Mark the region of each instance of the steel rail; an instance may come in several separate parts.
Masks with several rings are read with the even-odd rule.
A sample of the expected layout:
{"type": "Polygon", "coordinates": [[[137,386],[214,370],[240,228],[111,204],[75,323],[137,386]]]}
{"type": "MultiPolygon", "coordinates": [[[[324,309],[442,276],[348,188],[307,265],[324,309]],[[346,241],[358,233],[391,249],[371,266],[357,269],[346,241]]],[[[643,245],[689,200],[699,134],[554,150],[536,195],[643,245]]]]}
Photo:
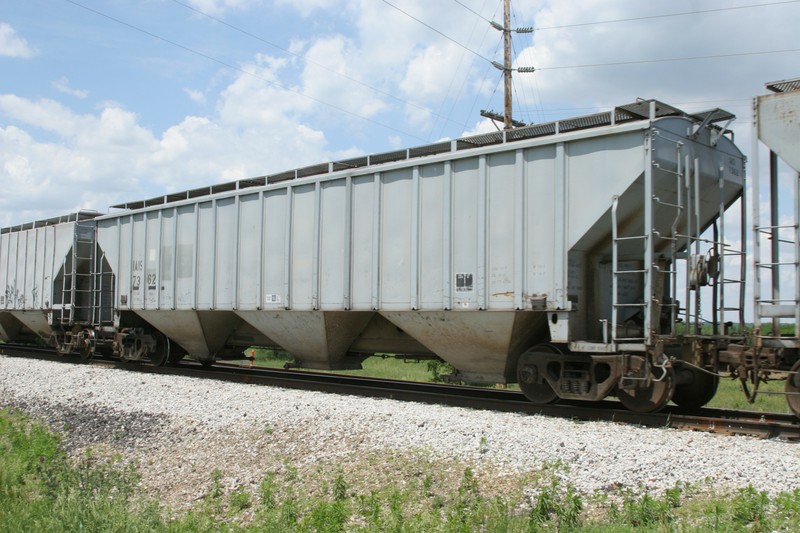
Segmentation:
{"type": "Polygon", "coordinates": [[[800,420],[791,414],[705,408],[688,410],[671,405],[656,413],[636,413],[621,407],[618,401],[584,402],[565,401],[547,405],[535,405],[529,402],[521,392],[507,390],[446,384],[383,379],[313,371],[243,366],[239,364],[217,363],[208,367],[186,359],[177,365],[160,367],[121,362],[117,359],[97,358],[90,360],[62,356],[49,348],[6,344],[0,346],[0,354],[74,363],[96,363],[111,368],[165,375],[185,376],[234,382],[275,386],[294,389],[426,403],[484,410],[556,417],[584,421],[602,421],[652,427],[670,428],[778,439],[800,442],[800,420]]]}

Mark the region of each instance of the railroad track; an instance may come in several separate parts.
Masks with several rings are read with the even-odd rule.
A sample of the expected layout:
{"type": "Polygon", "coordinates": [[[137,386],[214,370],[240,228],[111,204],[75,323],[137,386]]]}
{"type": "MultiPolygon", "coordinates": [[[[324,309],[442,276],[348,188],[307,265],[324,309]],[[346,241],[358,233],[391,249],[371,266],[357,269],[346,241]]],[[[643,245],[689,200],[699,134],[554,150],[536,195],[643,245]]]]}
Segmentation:
{"type": "Polygon", "coordinates": [[[585,421],[604,421],[645,426],[705,431],[733,435],[747,435],[762,438],[775,438],[800,442],[800,421],[791,414],[704,408],[689,411],[671,405],[656,413],[635,413],[621,407],[618,402],[610,400],[599,402],[563,402],[547,405],[533,405],[518,391],[454,385],[371,378],[332,373],[244,366],[240,364],[217,363],[209,368],[188,360],[177,365],[160,367],[121,362],[115,359],[98,358],[91,360],[60,356],[52,348],[5,344],[0,346],[0,355],[21,356],[75,364],[98,364],[119,369],[166,375],[176,375],[243,383],[261,384],[296,389],[382,398],[524,414],[536,414],[585,421]]]}

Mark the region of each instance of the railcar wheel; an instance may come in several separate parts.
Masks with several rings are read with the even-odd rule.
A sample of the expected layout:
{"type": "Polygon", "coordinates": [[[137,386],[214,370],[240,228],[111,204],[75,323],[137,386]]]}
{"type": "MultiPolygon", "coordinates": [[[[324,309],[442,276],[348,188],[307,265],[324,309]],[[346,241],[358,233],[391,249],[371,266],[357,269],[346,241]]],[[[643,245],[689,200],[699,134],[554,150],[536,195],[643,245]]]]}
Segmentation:
{"type": "Polygon", "coordinates": [[[517,380],[521,390],[528,400],[537,405],[544,405],[557,402],[559,398],[551,386],[543,377],[539,376],[539,371],[537,366],[534,362],[538,354],[558,354],[562,352],[552,345],[542,345],[533,348],[524,353],[520,358],[517,367],[517,380]]]}
{"type": "Polygon", "coordinates": [[[93,357],[93,352],[89,346],[82,345],[78,350],[78,354],[81,359],[85,361],[90,361],[93,357]]]}
{"type": "Polygon", "coordinates": [[[676,405],[686,408],[698,408],[707,404],[715,396],[719,383],[719,376],[710,374],[699,369],[692,368],[690,369],[682,369],[681,372],[687,371],[691,372],[691,377],[688,383],[676,385],[672,400],[676,405]]]}
{"type": "MultiPolygon", "coordinates": [[[[676,389],[674,372],[672,368],[663,369],[656,367],[651,367],[651,375],[653,379],[648,387],[627,390],[618,388],[616,394],[621,403],[629,410],[642,413],[656,412],[664,407],[671,399],[676,389]]],[[[641,358],[634,358],[632,364],[634,373],[642,367],[637,365],[644,365],[645,361],[641,358]]]]}
{"type": "Polygon", "coordinates": [[[150,352],[149,357],[151,364],[155,366],[164,366],[170,357],[170,341],[166,336],[159,332],[154,332],[153,335],[156,341],[156,346],[154,351],[150,352]]]}
{"type": "Polygon", "coordinates": [[[789,393],[787,396],[787,402],[791,410],[796,416],[800,416],[800,359],[791,366],[791,374],[789,374],[786,380],[785,392],[789,393]]]}
{"type": "Polygon", "coordinates": [[[93,358],[95,349],[95,336],[94,331],[86,329],[78,337],[78,341],[77,352],[81,359],[89,361],[93,358]]]}

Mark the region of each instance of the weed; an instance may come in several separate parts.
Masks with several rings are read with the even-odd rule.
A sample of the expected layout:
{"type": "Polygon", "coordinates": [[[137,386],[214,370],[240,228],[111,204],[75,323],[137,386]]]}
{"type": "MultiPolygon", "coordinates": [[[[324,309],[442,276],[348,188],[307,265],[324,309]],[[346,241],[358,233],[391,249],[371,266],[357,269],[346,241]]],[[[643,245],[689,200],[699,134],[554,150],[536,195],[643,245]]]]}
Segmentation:
{"type": "Polygon", "coordinates": [[[299,476],[299,469],[287,463],[285,463],[285,467],[287,472],[286,476],[288,481],[293,482],[298,480],[299,476]]]}
{"type": "Polygon", "coordinates": [[[674,509],[680,507],[681,503],[681,498],[684,490],[679,482],[674,487],[669,489],[666,489],[665,494],[665,501],[669,508],[674,509]]]}
{"type": "Polygon", "coordinates": [[[334,481],[333,490],[333,497],[335,501],[342,501],[346,499],[347,485],[344,479],[342,472],[340,471],[334,481]]]}
{"type": "Polygon", "coordinates": [[[570,469],[570,465],[561,459],[556,459],[558,460],[544,462],[541,467],[542,472],[550,474],[568,473],[570,469]]]}
{"type": "Polygon", "coordinates": [[[623,511],[624,523],[628,524],[634,527],[646,527],[655,525],[661,523],[670,523],[673,519],[673,515],[669,504],[664,500],[655,498],[646,493],[637,497],[631,492],[627,492],[623,500],[623,511]]]}
{"type": "Polygon", "coordinates": [[[211,478],[212,486],[207,496],[212,499],[219,499],[222,495],[223,491],[223,487],[221,482],[222,476],[222,472],[216,467],[211,474],[211,478]]]}
{"type": "Polygon", "coordinates": [[[165,530],[165,524],[161,521],[157,504],[144,502],[136,506],[141,511],[131,512],[130,503],[135,496],[138,477],[134,467],[121,465],[120,460],[102,461],[90,451],[74,466],[70,465],[61,447],[60,439],[21,413],[0,409],[0,518],[0,531],[74,531],[78,530],[91,531],[119,530],[134,531],[165,530]]]}
{"type": "Polygon", "coordinates": [[[401,527],[404,522],[403,505],[403,498],[399,490],[396,489],[391,491],[388,497],[389,509],[391,522],[393,523],[395,530],[401,530],[401,527]]]}
{"type": "Polygon", "coordinates": [[[283,501],[280,507],[280,511],[279,524],[289,530],[296,528],[300,512],[298,503],[292,494],[283,501]]]}
{"type": "Polygon", "coordinates": [[[582,498],[570,483],[564,489],[557,477],[552,477],[549,484],[541,488],[535,503],[528,514],[528,530],[537,530],[544,527],[549,522],[554,522],[559,530],[569,530],[575,528],[580,522],[584,505],[582,498]]]}
{"type": "Polygon", "coordinates": [[[249,356],[251,352],[254,352],[255,360],[261,362],[268,362],[272,361],[279,362],[294,362],[294,357],[284,350],[280,349],[262,348],[249,348],[244,352],[249,356]]]}
{"type": "Polygon", "coordinates": [[[434,483],[433,477],[428,473],[423,480],[422,484],[423,492],[425,496],[431,496],[431,489],[434,483]]]}
{"type": "Polygon", "coordinates": [[[431,359],[426,362],[426,367],[428,371],[432,376],[431,381],[436,382],[440,382],[445,381],[445,377],[451,375],[456,369],[450,364],[438,359],[431,359]]]}
{"type": "Polygon", "coordinates": [[[276,507],[276,487],[274,479],[274,474],[268,473],[262,480],[259,487],[260,491],[261,508],[267,511],[270,511],[276,507]]]}
{"type": "Polygon", "coordinates": [[[733,502],[733,517],[735,521],[741,525],[753,525],[758,530],[765,521],[769,503],[769,499],[767,493],[763,491],[759,492],[752,485],[748,485],[748,487],[740,489],[736,497],[733,502]]]}
{"type": "Polygon", "coordinates": [[[724,520],[725,508],[722,502],[716,499],[711,502],[711,511],[708,515],[711,521],[710,526],[716,531],[720,531],[723,520],[724,520]]]}
{"type": "Polygon", "coordinates": [[[775,499],[776,514],[780,516],[784,517],[788,520],[792,520],[797,521],[800,517],[800,489],[796,489],[790,493],[784,492],[780,493],[775,499]]]}
{"type": "Polygon", "coordinates": [[[557,515],[558,519],[559,530],[563,529],[568,530],[572,529],[578,526],[584,506],[583,501],[581,497],[573,486],[569,485],[567,488],[567,492],[563,499],[563,502],[557,515]]]}
{"type": "Polygon", "coordinates": [[[446,503],[446,501],[444,497],[440,495],[435,495],[431,503],[431,508],[434,509],[441,509],[445,507],[446,503]]]}
{"type": "Polygon", "coordinates": [[[382,503],[378,495],[375,491],[371,491],[368,496],[361,496],[359,499],[359,513],[365,518],[367,526],[371,526],[376,529],[380,529],[381,522],[381,517],[382,503]]]}
{"type": "Polygon", "coordinates": [[[488,438],[484,435],[482,435],[479,442],[479,447],[478,449],[480,454],[486,454],[489,450],[488,442],[488,438]]]}
{"type": "Polygon", "coordinates": [[[458,490],[459,497],[466,498],[478,495],[478,482],[473,470],[469,467],[466,467],[462,476],[462,480],[458,490]]]}
{"type": "Polygon", "coordinates": [[[250,494],[246,491],[244,487],[240,487],[231,493],[229,499],[229,510],[233,513],[237,513],[249,508],[252,506],[252,499],[250,494]]]}
{"type": "Polygon", "coordinates": [[[540,525],[546,523],[557,510],[558,506],[557,490],[558,484],[557,480],[553,479],[551,485],[542,488],[536,500],[536,502],[529,514],[529,518],[530,522],[540,525]]]}
{"type": "Polygon", "coordinates": [[[332,501],[321,501],[312,509],[310,517],[311,529],[316,532],[323,533],[335,533],[343,531],[348,517],[348,508],[343,500],[336,500],[332,501]]]}

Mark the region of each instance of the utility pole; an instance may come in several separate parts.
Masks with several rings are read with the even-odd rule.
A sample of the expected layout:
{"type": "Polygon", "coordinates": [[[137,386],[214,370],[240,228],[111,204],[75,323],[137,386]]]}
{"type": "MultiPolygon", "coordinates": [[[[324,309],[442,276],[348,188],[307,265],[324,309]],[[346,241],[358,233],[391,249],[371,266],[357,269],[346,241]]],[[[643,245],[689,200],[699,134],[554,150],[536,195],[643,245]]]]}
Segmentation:
{"type": "Polygon", "coordinates": [[[492,27],[503,33],[504,47],[504,60],[503,65],[492,60],[492,65],[499,70],[503,71],[504,77],[504,112],[502,117],[497,113],[487,110],[481,110],[481,115],[496,121],[503,121],[504,129],[508,130],[517,127],[526,126],[523,122],[513,120],[512,107],[512,71],[516,70],[519,72],[534,72],[534,67],[520,67],[516,69],[512,68],[511,33],[513,31],[520,33],[533,33],[533,27],[525,27],[514,29],[511,28],[510,6],[510,0],[503,0],[503,25],[493,21],[490,23],[492,27]]]}
{"type": "Polygon", "coordinates": [[[504,0],[503,4],[504,12],[503,34],[504,42],[504,129],[508,130],[512,128],[512,68],[511,43],[510,0],[504,0]]]}

